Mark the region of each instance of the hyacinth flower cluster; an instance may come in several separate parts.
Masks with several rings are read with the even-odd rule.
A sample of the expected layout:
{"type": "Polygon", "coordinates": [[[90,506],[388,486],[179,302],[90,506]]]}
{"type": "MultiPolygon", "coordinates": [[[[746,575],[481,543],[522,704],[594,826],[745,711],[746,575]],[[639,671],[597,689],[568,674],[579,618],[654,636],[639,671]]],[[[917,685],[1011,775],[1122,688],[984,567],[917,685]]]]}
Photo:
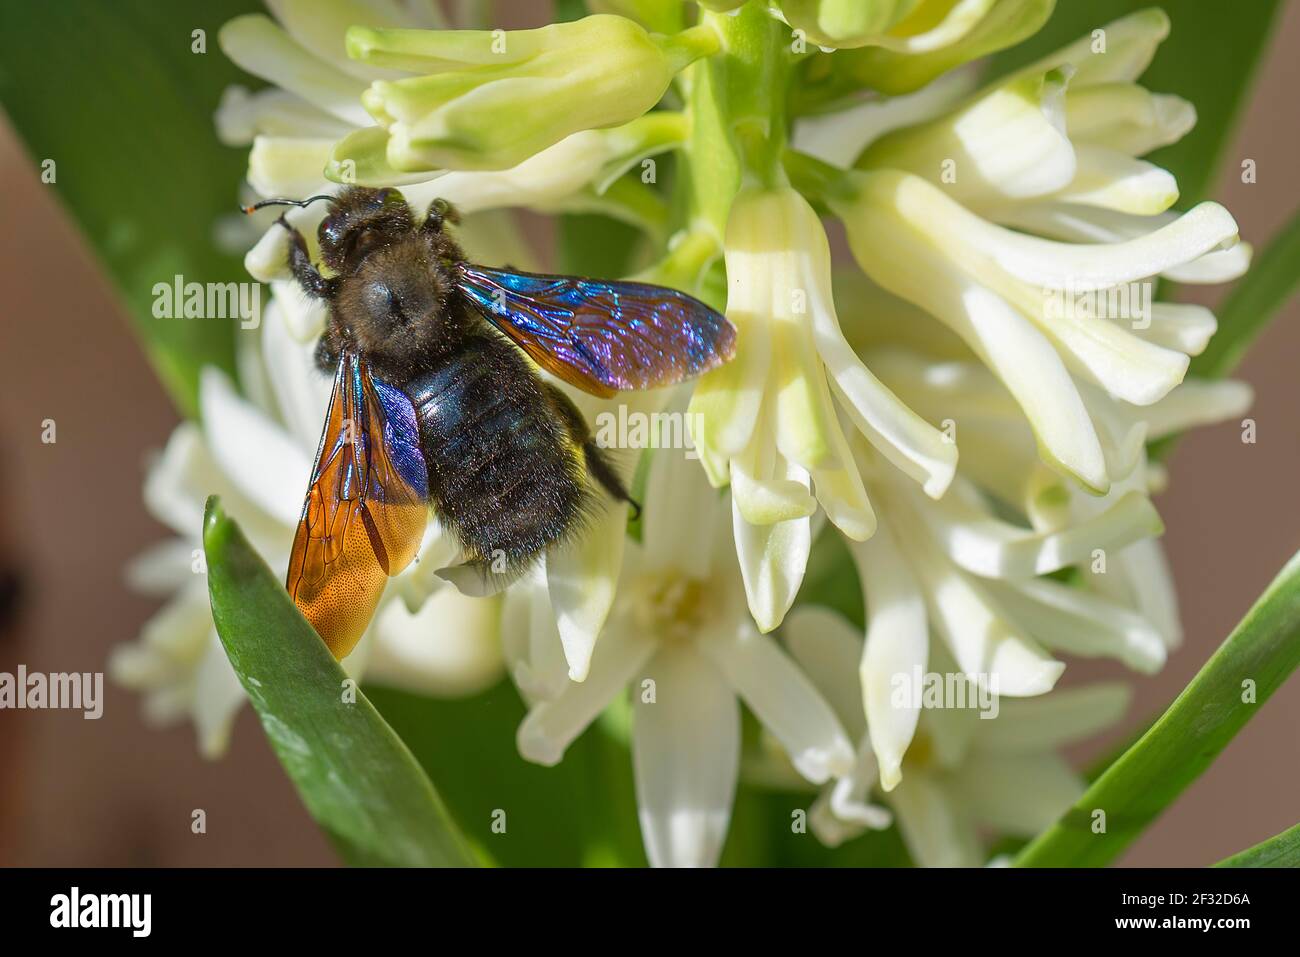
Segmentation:
{"type": "MultiPolygon", "coordinates": [[[[430,4],[279,0],[221,30],[221,49],[267,87],[229,90],[215,119],[224,142],[248,147],[248,187],[257,197],[314,195],[350,184],[398,186],[417,210],[441,196],[461,210],[464,247],[478,262],[534,265],[509,211],[602,213],[640,231],[637,278],[680,288],[722,309],[739,332],[735,360],[676,391],[577,402],[590,417],[618,406],[686,415],[694,446],[622,457],[643,509],[629,537],[627,507],[610,505],[586,536],[497,595],[482,595],[454,571],[457,547],[433,520],[418,565],[394,580],[349,670],[427,694],[472,694],[507,673],[528,708],[516,740],[523,758],[550,766],[606,710],[631,700],[630,742],[643,841],[654,865],[713,865],[720,858],[740,777],[800,783],[811,793],[813,831],[831,845],[895,821],[918,864],[981,863],[978,824],[1029,836],[1056,818],[1083,786],[1055,749],[1117,721],[1127,696],[1120,686],[1053,691],[1071,658],[1109,656],[1143,674],[1158,670],[1182,633],[1151,496],[1168,478],[1145,450],[1158,437],[1242,414],[1251,398],[1244,384],[1185,380],[1189,361],[1215,333],[1215,316],[1201,307],[1153,301],[1154,281],[1223,282],[1244,272],[1251,256],[1229,212],[1210,202],[1176,214],[1174,177],[1140,157],[1183,136],[1195,123],[1194,105],[1138,82],[1170,25],[1159,10],[1131,14],[1029,66],[984,80],[976,60],[1031,36],[1052,12],[1050,0],[777,0],[773,2],[606,2],[582,19],[525,30],[453,29],[430,4]],[[944,672],[1002,701],[996,721],[970,723],[896,694],[900,675],[944,672]],[[818,553],[834,545],[853,563],[866,613],[861,628],[800,598],[818,553]],[[828,224],[843,227],[851,259],[833,264],[828,224]],[[742,705],[760,726],[758,742],[745,740],[742,705]]],[[[215,373],[204,380],[202,424],[179,429],[145,486],[149,507],[184,535],[204,494],[218,489],[271,561],[286,557],[329,385],[313,371],[311,352],[325,313],[299,293],[287,271],[287,233],[268,222],[245,263],[274,293],[261,341],[247,349],[243,396],[215,373]]],[[[193,547],[181,538],[145,555],[132,570],[140,585],[175,596],[137,643],[120,649],[113,670],[162,716],[193,715],[206,751],[219,752],[241,694],[188,577],[174,573],[193,547]]],[[[286,214],[312,244],[321,204],[286,214]]]]}

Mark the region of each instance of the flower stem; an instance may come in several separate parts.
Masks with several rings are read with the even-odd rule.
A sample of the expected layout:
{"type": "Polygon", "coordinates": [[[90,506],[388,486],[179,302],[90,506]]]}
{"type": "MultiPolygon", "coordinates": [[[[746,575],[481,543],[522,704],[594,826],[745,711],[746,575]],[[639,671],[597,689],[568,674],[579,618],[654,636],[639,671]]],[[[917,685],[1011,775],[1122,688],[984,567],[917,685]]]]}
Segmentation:
{"type": "Polygon", "coordinates": [[[854,181],[855,172],[841,169],[809,155],[788,148],[782,155],[783,166],[796,188],[809,199],[827,204],[848,202],[857,195],[857,185],[854,181]]]}
{"type": "Polygon", "coordinates": [[[704,22],[675,34],[655,37],[657,43],[668,59],[673,72],[678,72],[700,58],[711,56],[720,50],[720,38],[713,28],[704,22]]]}

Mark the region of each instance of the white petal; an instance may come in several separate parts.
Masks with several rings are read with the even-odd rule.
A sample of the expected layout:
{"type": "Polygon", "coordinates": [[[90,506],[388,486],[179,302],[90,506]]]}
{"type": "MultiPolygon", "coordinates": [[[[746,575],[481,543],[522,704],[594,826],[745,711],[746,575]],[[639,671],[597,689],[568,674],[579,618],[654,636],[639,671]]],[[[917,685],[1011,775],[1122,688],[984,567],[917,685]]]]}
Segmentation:
{"type": "Polygon", "coordinates": [[[644,666],[655,650],[654,643],[646,639],[632,636],[620,630],[608,629],[594,652],[588,676],[584,682],[570,682],[561,693],[532,707],[518,729],[517,744],[520,754],[527,760],[549,766],[557,765],[567,748],[644,666]]]}
{"type": "Polygon", "coordinates": [[[706,579],[710,572],[713,531],[717,523],[713,520],[718,511],[725,507],[725,499],[710,487],[698,465],[673,450],[658,450],[650,454],[650,464],[646,482],[642,539],[645,566],[648,571],[675,569],[689,578],[706,579]]]}
{"type": "Polygon", "coordinates": [[[809,292],[815,342],[826,367],[832,389],[857,426],[874,446],[901,470],[923,484],[926,493],[934,497],[942,495],[954,473],[957,459],[956,446],[902,402],[873,375],[854,353],[841,331],[831,300],[823,291],[830,288],[830,277],[828,272],[809,292]]]}
{"type": "Polygon", "coordinates": [[[797,118],[793,143],[799,151],[839,167],[849,167],[868,145],[893,130],[935,117],[964,100],[977,86],[979,72],[972,67],[962,67],[948,71],[916,92],[902,96],[874,98],[840,111],[797,118]]]}
{"type": "Polygon", "coordinates": [[[866,722],[863,714],[861,688],[856,676],[856,668],[861,657],[862,635],[837,612],[819,606],[805,605],[794,610],[782,625],[781,634],[791,655],[831,707],[852,740],[859,740],[866,730],[866,722]]]}
{"type": "Polygon", "coordinates": [[[946,643],[961,670],[974,680],[996,680],[997,693],[1013,696],[1024,696],[1044,693],[1052,688],[1064,669],[1063,664],[1050,658],[1036,643],[1018,631],[988,593],[967,574],[950,565],[909,514],[899,510],[894,521],[898,529],[899,539],[924,585],[931,622],[946,643]]]}
{"type": "Polygon", "coordinates": [[[731,361],[703,376],[696,386],[690,404],[691,422],[701,422],[701,435],[695,438],[699,447],[728,455],[740,454],[749,443],[764,398],[772,356],[770,302],[760,302],[749,280],[764,269],[763,255],[751,250],[742,255],[729,245],[727,274],[729,278],[727,316],[737,327],[736,355],[731,361]]]}
{"type": "Polygon", "coordinates": [[[172,538],[154,544],[130,559],[124,569],[124,575],[129,588],[146,594],[163,597],[191,582],[195,576],[194,568],[196,547],[193,541],[180,538],[172,538]]]}
{"type": "Polygon", "coordinates": [[[1148,425],[1148,434],[1152,440],[1200,426],[1237,419],[1249,409],[1253,401],[1253,390],[1247,383],[1230,380],[1213,381],[1205,380],[1189,380],[1161,401],[1143,410],[1143,417],[1148,425]]]}
{"type": "Polygon", "coordinates": [[[1187,355],[1149,342],[1108,319],[1112,315],[1128,319],[1129,324],[1144,322],[1144,313],[1151,308],[1148,292],[1141,292],[1141,283],[1116,287],[1107,292],[1087,293],[1080,298],[1071,292],[1049,291],[1036,302],[1030,315],[1056,345],[1068,366],[1086,381],[1098,385],[1112,396],[1135,405],[1148,405],[1162,398],[1182,381],[1189,363],[1187,355]]]}
{"type": "Polygon", "coordinates": [[[1105,574],[1092,573],[1090,565],[1085,567],[1085,575],[1090,583],[1100,594],[1107,595],[1134,609],[1158,630],[1167,649],[1176,647],[1181,643],[1182,629],[1178,611],[1178,600],[1170,570],[1159,542],[1154,539],[1136,543],[1110,556],[1105,574]]]}
{"type": "Polygon", "coordinates": [[[595,644],[611,608],[622,563],[628,508],[624,502],[609,506],[593,527],[577,543],[547,551],[544,563],[550,599],[569,666],[569,677],[575,681],[585,680],[595,644]]]}
{"type": "Polygon", "coordinates": [[[881,527],[871,541],[850,546],[856,561],[867,611],[866,641],[858,664],[863,705],[880,774],[881,787],[889,792],[901,781],[901,763],[915,732],[922,702],[918,696],[908,695],[905,700],[895,700],[895,686],[900,679],[911,681],[914,672],[925,673],[928,658],[929,632],[924,596],[889,528],[881,527]]]}
{"type": "Polygon", "coordinates": [[[1112,244],[1077,244],[1059,243],[1002,230],[985,235],[993,247],[989,250],[997,263],[1011,275],[1034,285],[1080,290],[1099,289],[1152,276],[1217,250],[1228,248],[1237,241],[1237,225],[1226,209],[1216,203],[1202,202],[1169,224],[1140,237],[1112,244]]]}
{"type": "Polygon", "coordinates": [[[1023,76],[982,95],[950,114],[920,125],[902,128],[874,142],[855,165],[864,169],[892,168],[909,171],[944,187],[954,199],[971,208],[1052,193],[1067,187],[1076,176],[1075,153],[1065,129],[1065,71],[1051,71],[1045,75],[1023,76]]]}
{"type": "Polygon", "coordinates": [[[497,598],[480,599],[466,598],[453,589],[443,588],[436,593],[414,614],[400,601],[385,602],[372,626],[373,638],[365,671],[367,680],[417,693],[440,697],[459,697],[475,694],[492,686],[501,677],[503,664],[500,632],[501,600],[497,598]]]}
{"type": "Polygon", "coordinates": [[[250,93],[244,86],[232,85],[224,89],[214,120],[218,137],[226,146],[248,146],[257,135],[286,136],[339,139],[350,133],[350,126],[307,102],[302,98],[284,90],[272,87],[250,93]]]}
{"type": "Polygon", "coordinates": [[[238,521],[257,551],[270,561],[282,552],[287,559],[289,540],[286,525],[269,517],[243,495],[218,466],[204,443],[199,427],[187,421],[174,430],[163,452],[150,464],[144,486],[143,498],[147,509],[152,515],[184,537],[198,544],[206,499],[211,495],[219,495],[227,511],[238,521]]]}
{"type": "MultiPolygon", "coordinates": [[[[925,22],[905,27],[896,22],[889,31],[878,34],[871,38],[872,45],[877,45],[894,52],[914,55],[938,51],[957,43],[977,29],[996,4],[998,0],[958,0],[942,6],[938,17],[925,22]]],[[[926,16],[933,18],[935,11],[927,11],[926,16]]]]}
{"type": "MultiPolygon", "coordinates": [[[[324,331],[328,316],[327,309],[321,301],[309,299],[294,279],[281,279],[272,283],[272,305],[278,310],[280,322],[293,340],[309,355],[313,356],[317,340],[324,331]]],[[[278,228],[269,235],[284,234],[284,229],[278,228]]],[[[287,246],[283,252],[284,260],[287,263],[287,246]]],[[[314,357],[310,365],[315,371],[314,357]]]]}
{"type": "Polygon", "coordinates": [[[267,0],[267,7],[298,43],[315,55],[352,75],[365,79],[402,75],[394,71],[378,69],[348,58],[344,38],[348,27],[359,24],[378,29],[418,28],[430,25],[419,21],[399,0],[329,0],[323,3],[318,0],[267,0]]]}
{"type": "Polygon", "coordinates": [[[936,781],[924,774],[909,774],[905,780],[889,794],[889,802],[896,813],[899,828],[913,860],[921,867],[976,867],[981,863],[982,855],[975,827],[965,812],[936,781]]]}
{"type": "MultiPolygon", "coordinates": [[[[1100,492],[1108,486],[1103,455],[1087,412],[1059,355],[1039,330],[1001,296],[957,271],[942,246],[948,241],[926,236],[926,230],[943,228],[942,218],[950,214],[971,215],[942,197],[934,198],[935,188],[914,177],[899,178],[873,172],[866,200],[856,208],[837,208],[845,220],[853,253],[863,268],[879,285],[927,310],[957,332],[1006,385],[1028,417],[1044,453],[1053,463],[1100,492]],[[938,221],[926,226],[901,210],[903,192],[920,193],[931,198],[938,221]]],[[[960,409],[946,415],[959,423],[960,409]]]]}
{"type": "Polygon", "coordinates": [[[192,582],[144,623],[138,641],[116,645],[109,656],[108,671],[113,681],[133,690],[142,691],[158,690],[169,685],[188,685],[205,652],[212,626],[205,585],[201,582],[192,582]]]}
{"type": "Polygon", "coordinates": [[[973,285],[966,290],[959,305],[949,312],[952,324],[1007,386],[1026,416],[1040,445],[1040,452],[1049,464],[1079,479],[1086,486],[1101,493],[1110,485],[1103,450],[1085,405],[1058,353],[1041,333],[996,294],[973,285]]]}
{"type": "MultiPolygon", "coordinates": [[[[1228,248],[1237,241],[1237,225],[1226,209],[1216,203],[1204,202],[1166,224],[1143,235],[1115,243],[1063,243],[1022,234],[989,223],[959,205],[938,188],[920,178],[895,171],[880,171],[864,174],[862,198],[868,205],[892,207],[908,224],[928,235],[932,243],[969,263],[975,255],[1034,287],[1082,290],[1098,289],[1146,278],[1220,248],[1228,248]]],[[[979,276],[979,259],[966,269],[979,276]]]]}
{"type": "Polygon", "coordinates": [[[749,445],[743,452],[730,460],[731,494],[744,520],[753,525],[766,525],[808,516],[816,510],[817,502],[809,492],[807,472],[785,460],[777,451],[774,434],[766,425],[766,403],[756,426],[749,445]]]}
{"type": "MultiPolygon", "coordinates": [[[[512,568],[499,572],[494,570],[490,564],[474,561],[438,568],[435,573],[439,578],[453,585],[462,595],[475,598],[483,598],[495,595],[508,588],[532,570],[527,568],[512,568]]],[[[457,560],[463,560],[463,555],[458,554],[457,560]]]]}
{"type": "Polygon", "coordinates": [[[1157,148],[1177,142],[1196,125],[1196,111],[1191,103],[1177,96],[1153,93],[1136,84],[1117,83],[1091,86],[1071,91],[1066,100],[1067,123],[1071,140],[1076,143],[1105,146],[1132,156],[1141,156],[1157,148]]]}
{"type": "MultiPolygon", "coordinates": [[[[331,375],[318,369],[314,360],[315,341],[303,341],[292,334],[288,325],[289,310],[278,297],[273,297],[268,307],[262,330],[262,347],[265,364],[270,372],[270,384],[282,419],[288,432],[309,457],[314,458],[324,426],[332,387],[331,375]]],[[[306,476],[303,477],[303,492],[306,492],[306,476]]],[[[301,294],[295,289],[291,295],[301,294]]]]}
{"type": "Polygon", "coordinates": [[[768,632],[779,626],[786,613],[792,605],[802,583],[811,547],[811,526],[808,517],[759,526],[747,523],[733,501],[733,525],[737,558],[740,565],[749,608],[761,631],[768,632]]]}
{"type": "Polygon", "coordinates": [[[255,138],[249,154],[248,183],[261,195],[271,197],[299,197],[311,195],[322,179],[322,172],[333,151],[334,140],[299,137],[273,137],[260,135],[255,138]]]}
{"type": "Polygon", "coordinates": [[[883,830],[892,824],[892,815],[884,808],[870,802],[870,795],[878,775],[870,740],[864,736],[858,748],[856,765],[849,773],[837,779],[832,786],[829,796],[829,804],[836,817],[873,830],[883,830]]]}
{"type": "Polygon", "coordinates": [[[1209,252],[1188,262],[1167,268],[1161,275],[1175,282],[1191,284],[1216,284],[1229,282],[1242,276],[1249,268],[1253,255],[1253,247],[1247,242],[1239,242],[1229,248],[1209,252]]]}
{"type": "Polygon", "coordinates": [[[1044,579],[1010,583],[987,582],[986,587],[1013,618],[1050,648],[1082,657],[1109,656],[1142,673],[1151,674],[1159,670],[1167,658],[1161,633],[1143,617],[1081,589],[1044,579]]]}
{"type": "Polygon", "coordinates": [[[1095,548],[1114,548],[1160,532],[1164,527],[1147,497],[1135,491],[1124,495],[1096,516],[1057,532],[1037,533],[994,517],[972,488],[963,484],[939,502],[918,510],[954,562],[967,570],[988,578],[1022,578],[1049,573],[1090,559],[1095,548]]]}
{"type": "Polygon", "coordinates": [[[978,742],[980,752],[1023,753],[1051,750],[1086,739],[1117,722],[1123,715],[1132,697],[1132,690],[1126,685],[1118,683],[1099,683],[1056,691],[1033,699],[1007,699],[1000,702],[1000,712],[997,718],[982,720],[978,742]]]}
{"type": "Polygon", "coordinates": [[[981,823],[1002,833],[1031,837],[1053,824],[1085,792],[1083,783],[1063,759],[1051,754],[1030,755],[983,755],[960,770],[954,778],[953,788],[967,802],[971,813],[981,823]]]}
{"type": "Polygon", "coordinates": [[[847,773],[854,763],[853,749],[829,705],[803,673],[770,637],[757,634],[746,624],[735,628],[732,633],[712,634],[698,643],[699,650],[717,665],[730,685],[744,700],[763,726],[779,740],[800,773],[810,781],[820,784],[833,775],[847,773]]]}
{"type": "Polygon", "coordinates": [[[1169,172],[1148,162],[1135,159],[1116,149],[1101,146],[1077,145],[1076,150],[1078,161],[1077,176],[1052,197],[1059,202],[1100,207],[1143,216],[1155,215],[1169,209],[1178,198],[1179,192],[1176,180],[1169,172]]]}
{"type": "Polygon", "coordinates": [[[1112,320],[1150,342],[1194,356],[1202,352],[1217,329],[1217,320],[1211,311],[1200,305],[1158,302],[1152,304],[1148,325],[1132,319],[1116,318],[1112,320]]]}
{"type": "Polygon", "coordinates": [[[274,85],[296,94],[335,117],[353,126],[369,126],[372,120],[361,105],[361,96],[367,88],[367,84],[346,74],[305,50],[269,18],[259,14],[248,14],[229,21],[220,29],[219,42],[224,53],[240,67],[274,85]]]}
{"type": "Polygon", "coordinates": [[[286,526],[296,527],[312,466],[301,447],[263,413],[240,397],[224,374],[208,365],[202,370],[200,382],[200,405],[204,427],[214,457],[224,471],[247,498],[286,526]]]}
{"type": "Polygon", "coordinates": [[[1158,46],[1169,33],[1170,23],[1168,15],[1158,8],[1148,8],[1113,21],[1023,69],[1023,73],[1038,73],[1065,64],[1072,64],[1076,70],[1072,83],[1076,89],[1096,84],[1134,81],[1143,73],[1153,57],[1158,46]],[[1100,34],[1105,44],[1098,46],[1096,34],[1100,34]]]}
{"type": "Polygon", "coordinates": [[[639,817],[648,860],[654,867],[707,867],[716,865],[724,842],[734,797],[740,750],[740,716],[735,696],[708,661],[685,649],[664,649],[651,660],[645,673],[655,681],[655,701],[647,704],[641,694],[636,695],[632,745],[639,817]]]}
{"type": "MultiPolygon", "coordinates": [[[[998,212],[998,222],[1052,238],[1065,241],[1115,243],[1143,236],[1176,220],[1179,214],[1168,212],[1152,216],[1138,216],[1104,208],[1048,202],[1002,207],[998,212]]],[[[1221,283],[1239,277],[1248,269],[1252,250],[1248,243],[1238,242],[1229,248],[1209,252],[1163,270],[1160,275],[1178,282],[1199,283],[1221,283]]]]}
{"type": "Polygon", "coordinates": [[[207,758],[218,758],[226,751],[236,715],[246,699],[244,690],[214,629],[204,655],[197,668],[193,708],[200,753],[207,758]]]}

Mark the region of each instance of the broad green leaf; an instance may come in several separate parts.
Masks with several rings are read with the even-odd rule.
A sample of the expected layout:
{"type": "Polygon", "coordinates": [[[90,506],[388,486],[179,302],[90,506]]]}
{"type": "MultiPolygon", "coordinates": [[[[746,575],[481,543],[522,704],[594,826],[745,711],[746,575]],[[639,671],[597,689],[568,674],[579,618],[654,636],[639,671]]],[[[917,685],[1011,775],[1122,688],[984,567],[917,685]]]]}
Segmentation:
{"type": "Polygon", "coordinates": [[[435,790],[399,737],[353,684],[294,605],[281,584],[213,496],[205,511],[204,538],[212,611],[220,638],[276,753],[311,814],[349,864],[381,866],[469,866],[475,861],[435,790]]]}
{"type": "Polygon", "coordinates": [[[1300,553],[1291,559],[1223,644],[1167,710],[1136,743],[1109,767],[1058,822],[1034,839],[1017,859],[1019,866],[1101,866],[1115,859],[1162,811],[1198,777],[1300,663],[1300,553]],[[1093,832],[1096,811],[1105,812],[1105,832],[1093,832]]]}
{"type": "Polygon", "coordinates": [[[1266,867],[1289,868],[1300,867],[1300,823],[1261,843],[1217,863],[1214,867],[1233,868],[1259,868],[1266,867]]]}
{"type": "MultiPolygon", "coordinates": [[[[246,82],[216,47],[217,28],[234,15],[261,7],[255,0],[215,0],[201,5],[130,0],[60,0],[56,2],[0,4],[0,102],[30,155],[35,176],[41,174],[43,161],[53,160],[55,181],[47,185],[80,228],[107,271],[160,378],[184,413],[195,413],[198,371],[205,362],[233,371],[235,322],[216,318],[154,318],[155,283],[172,283],[177,274],[194,283],[250,282],[238,255],[220,251],[213,240],[219,217],[235,213],[245,166],[244,152],[219,144],[212,120],[222,90],[232,82],[246,82]],[[206,53],[193,52],[196,31],[203,31],[206,53]]],[[[79,322],[108,321],[104,316],[85,316],[79,322]]]]}
{"type": "Polygon", "coordinates": [[[995,56],[992,71],[997,74],[1031,62],[1119,18],[1152,5],[1168,13],[1172,29],[1139,82],[1155,92],[1176,93],[1195,104],[1198,124],[1181,141],[1151,154],[1149,160],[1175,174],[1180,188],[1180,207],[1187,208],[1204,198],[1220,166],[1251,88],[1258,63],[1274,32],[1271,28],[1280,4],[1277,0],[1251,0],[1247,3],[1223,4],[1194,0],[1162,0],[1148,4],[1125,0],[1060,1],[1045,27],[1036,36],[995,56]]]}
{"type": "Polygon", "coordinates": [[[603,719],[573,743],[558,766],[546,768],[523,760],[515,747],[516,731],[526,711],[514,688],[504,681],[491,691],[462,700],[432,699],[385,687],[365,686],[369,697],[432,778],[442,782],[440,791],[469,840],[488,851],[498,865],[514,867],[645,866],[634,801],[631,758],[626,745],[608,732],[603,719]]]}
{"type": "Polygon", "coordinates": [[[1249,271],[1242,277],[1217,311],[1219,327],[1205,351],[1192,359],[1188,375],[1214,378],[1228,375],[1242,358],[1248,346],[1295,292],[1300,281],[1300,213],[1297,213],[1269,244],[1265,251],[1254,260],[1249,271]]]}

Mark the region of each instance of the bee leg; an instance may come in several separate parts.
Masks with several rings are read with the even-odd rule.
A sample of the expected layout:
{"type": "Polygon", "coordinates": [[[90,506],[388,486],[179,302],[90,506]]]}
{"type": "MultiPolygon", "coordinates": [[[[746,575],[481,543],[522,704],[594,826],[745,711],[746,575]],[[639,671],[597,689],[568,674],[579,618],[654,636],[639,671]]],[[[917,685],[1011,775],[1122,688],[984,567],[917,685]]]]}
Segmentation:
{"type": "Polygon", "coordinates": [[[441,232],[445,221],[454,224],[460,224],[460,215],[453,205],[443,198],[434,198],[429,207],[425,219],[420,228],[421,232],[436,234],[441,232]]]}
{"type": "Polygon", "coordinates": [[[311,260],[305,239],[299,231],[289,223],[285,217],[283,215],[276,221],[290,233],[289,265],[292,274],[306,293],[313,298],[331,299],[335,291],[336,281],[322,276],[311,260]]]}
{"type": "Polygon", "coordinates": [[[616,501],[629,503],[633,511],[632,519],[639,518],[641,511],[641,505],[632,498],[605,450],[598,446],[586,421],[579,410],[564,392],[550,383],[544,383],[556,410],[560,414],[573,441],[583,449],[585,461],[590,474],[616,501]]]}

